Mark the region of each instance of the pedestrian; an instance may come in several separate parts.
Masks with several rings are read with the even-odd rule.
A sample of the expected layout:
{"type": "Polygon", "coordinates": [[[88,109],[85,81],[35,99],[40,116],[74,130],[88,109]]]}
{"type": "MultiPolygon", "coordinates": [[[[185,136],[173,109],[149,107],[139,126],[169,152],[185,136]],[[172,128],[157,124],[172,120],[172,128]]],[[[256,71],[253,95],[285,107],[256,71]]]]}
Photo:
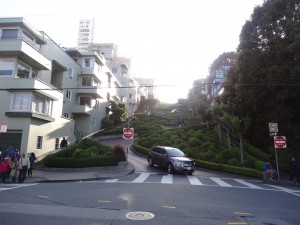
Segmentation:
{"type": "Polygon", "coordinates": [[[294,178],[296,178],[297,182],[299,183],[298,167],[297,161],[296,161],[295,157],[292,157],[292,159],[290,171],[290,177],[289,181],[294,182],[294,178]]]}
{"type": "Polygon", "coordinates": [[[10,168],[9,165],[9,158],[7,157],[5,157],[4,162],[3,160],[0,164],[0,170],[2,181],[2,183],[5,183],[6,178],[8,177],[10,168]]]}
{"type": "Polygon", "coordinates": [[[35,164],[35,162],[36,158],[34,153],[32,152],[30,155],[29,159],[30,163],[30,168],[28,170],[28,176],[31,177],[32,176],[35,164]]]}
{"type": "Polygon", "coordinates": [[[19,160],[19,181],[17,182],[22,183],[23,183],[26,178],[27,172],[30,167],[30,162],[28,157],[24,152],[23,154],[22,152],[21,157],[19,160]]]}
{"type": "Polygon", "coordinates": [[[67,147],[68,145],[68,143],[66,139],[65,138],[64,136],[63,139],[61,141],[60,145],[60,149],[63,149],[67,147]]]}
{"type": "Polygon", "coordinates": [[[270,162],[266,162],[264,165],[264,176],[265,180],[272,180],[276,179],[275,174],[276,171],[273,168],[270,162]]]}
{"type": "Polygon", "coordinates": [[[10,167],[10,181],[11,183],[15,182],[15,183],[17,182],[17,178],[19,167],[18,159],[15,156],[11,161],[9,165],[10,167]]]}
{"type": "Polygon", "coordinates": [[[10,158],[11,160],[13,158],[15,154],[15,150],[13,145],[9,145],[11,146],[7,148],[6,151],[6,156],[10,158]]]}

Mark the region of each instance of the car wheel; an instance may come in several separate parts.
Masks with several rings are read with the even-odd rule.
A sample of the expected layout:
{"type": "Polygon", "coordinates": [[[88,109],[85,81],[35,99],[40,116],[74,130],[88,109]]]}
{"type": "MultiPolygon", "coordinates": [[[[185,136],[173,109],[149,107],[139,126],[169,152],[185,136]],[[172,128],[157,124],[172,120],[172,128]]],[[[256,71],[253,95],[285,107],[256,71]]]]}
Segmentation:
{"type": "Polygon", "coordinates": [[[154,166],[154,163],[151,156],[150,158],[149,156],[148,161],[148,165],[152,167],[154,166]]]}
{"type": "Polygon", "coordinates": [[[170,164],[169,162],[168,167],[168,172],[169,174],[173,174],[174,172],[174,168],[171,162],[170,164]]]}

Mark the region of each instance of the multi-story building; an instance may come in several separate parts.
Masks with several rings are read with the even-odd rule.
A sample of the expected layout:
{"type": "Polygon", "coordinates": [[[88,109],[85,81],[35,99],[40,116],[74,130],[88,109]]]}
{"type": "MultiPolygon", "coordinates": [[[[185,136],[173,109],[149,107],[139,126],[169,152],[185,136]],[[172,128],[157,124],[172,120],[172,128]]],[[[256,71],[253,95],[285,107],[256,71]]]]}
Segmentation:
{"type": "Polygon", "coordinates": [[[59,148],[59,143],[62,136],[66,136],[69,142],[75,142],[74,127],[74,121],[62,116],[64,99],[64,92],[56,85],[64,82],[68,77],[69,70],[61,63],[59,59],[55,60],[46,54],[47,45],[49,45],[42,34],[38,32],[32,27],[22,18],[0,18],[0,87],[1,91],[0,100],[1,104],[0,111],[0,122],[7,124],[7,131],[0,133],[0,147],[4,149],[12,144],[22,152],[34,152],[38,156],[59,148]]]}
{"type": "Polygon", "coordinates": [[[135,111],[137,107],[138,97],[138,85],[134,78],[130,73],[131,60],[128,58],[118,56],[118,45],[111,43],[91,43],[89,50],[97,52],[98,54],[102,56],[106,59],[106,63],[108,67],[114,75],[118,81],[122,88],[117,88],[117,97],[116,102],[124,104],[128,111],[129,115],[132,115],[135,111]]]}
{"type": "Polygon", "coordinates": [[[1,18],[0,23],[0,100],[1,104],[0,111],[0,123],[7,124],[8,129],[0,134],[0,146],[3,150],[12,144],[23,152],[34,152],[38,157],[59,148],[60,141],[64,135],[70,144],[74,143],[84,137],[101,129],[101,121],[106,115],[109,99],[119,99],[116,89],[121,85],[106,64],[105,58],[94,52],[61,49],[45,32],[38,32],[22,18],[1,18]]]}
{"type": "Polygon", "coordinates": [[[94,34],[94,19],[81,19],[79,23],[78,34],[77,49],[80,51],[88,51],[89,47],[89,45],[93,42],[94,34]]]}

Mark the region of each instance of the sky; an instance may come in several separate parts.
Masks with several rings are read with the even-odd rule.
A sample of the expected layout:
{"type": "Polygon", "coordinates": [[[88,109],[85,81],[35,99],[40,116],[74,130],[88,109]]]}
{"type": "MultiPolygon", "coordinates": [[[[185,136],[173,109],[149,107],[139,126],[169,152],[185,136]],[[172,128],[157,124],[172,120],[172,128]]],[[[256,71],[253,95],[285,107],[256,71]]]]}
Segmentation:
{"type": "Polygon", "coordinates": [[[33,27],[46,33],[58,44],[64,47],[76,47],[77,43],[79,22],[80,19],[95,19],[95,35],[94,42],[103,43],[114,43],[118,45],[119,56],[131,58],[131,75],[138,78],[154,78],[158,97],[161,102],[176,103],[179,98],[187,98],[188,91],[192,86],[194,80],[206,78],[209,73],[209,67],[218,56],[225,52],[235,51],[239,43],[239,37],[242,27],[251,16],[254,7],[262,4],[263,0],[156,0],[86,0],[82,1],[64,0],[41,1],[37,0],[10,0],[1,3],[0,12],[0,17],[24,17],[33,27]]]}

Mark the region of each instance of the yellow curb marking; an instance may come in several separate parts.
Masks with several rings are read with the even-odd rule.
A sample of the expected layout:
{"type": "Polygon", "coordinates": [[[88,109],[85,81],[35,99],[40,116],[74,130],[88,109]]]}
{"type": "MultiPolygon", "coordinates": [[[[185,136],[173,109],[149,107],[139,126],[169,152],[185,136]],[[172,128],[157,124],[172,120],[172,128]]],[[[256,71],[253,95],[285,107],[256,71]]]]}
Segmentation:
{"type": "Polygon", "coordinates": [[[112,201],[106,200],[97,200],[97,202],[106,203],[110,203],[112,201]]]}
{"type": "Polygon", "coordinates": [[[248,223],[246,222],[230,222],[226,224],[230,225],[248,225],[248,223]]]}
{"type": "Polygon", "coordinates": [[[237,215],[251,215],[251,213],[241,212],[233,212],[237,215]]]}
{"type": "Polygon", "coordinates": [[[164,208],[172,208],[173,209],[177,207],[173,206],[161,206],[164,208]]]}
{"type": "Polygon", "coordinates": [[[47,196],[36,196],[39,198],[46,199],[50,198],[47,196]]]}

